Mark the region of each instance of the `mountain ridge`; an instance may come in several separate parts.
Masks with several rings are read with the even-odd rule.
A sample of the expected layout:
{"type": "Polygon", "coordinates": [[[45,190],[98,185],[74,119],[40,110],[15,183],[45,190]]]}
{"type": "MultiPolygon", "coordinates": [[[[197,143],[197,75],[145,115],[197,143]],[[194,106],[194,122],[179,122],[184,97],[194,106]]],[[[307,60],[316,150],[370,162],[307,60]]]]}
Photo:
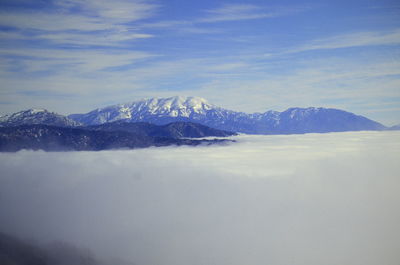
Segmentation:
{"type": "Polygon", "coordinates": [[[97,151],[115,149],[129,149],[142,148],[154,146],[157,147],[175,145],[179,146],[184,145],[196,146],[202,144],[211,144],[227,142],[232,140],[218,139],[196,139],[176,138],[160,136],[153,136],[138,132],[115,130],[110,131],[104,130],[92,130],[86,127],[61,127],[39,124],[29,124],[10,127],[0,127],[0,151],[13,152],[25,149],[34,150],[57,151],[97,151]]]}
{"type": "Polygon", "coordinates": [[[51,112],[45,109],[26,109],[28,110],[23,110],[12,114],[6,115],[0,117],[0,126],[5,127],[10,126],[14,126],[30,124],[41,124],[68,127],[83,125],[78,122],[63,115],[55,113],[56,112],[51,112]]]}
{"type": "Polygon", "coordinates": [[[232,132],[215,129],[210,127],[195,123],[187,122],[177,122],[169,123],[165,125],[157,125],[145,122],[127,122],[123,120],[118,121],[97,125],[82,127],[89,130],[102,131],[118,131],[131,132],[143,135],[154,137],[181,138],[193,138],[216,137],[226,137],[236,135],[236,133],[232,132]]]}
{"type": "Polygon", "coordinates": [[[382,130],[387,128],[379,123],[362,116],[338,109],[317,107],[299,108],[290,108],[282,112],[270,110],[263,113],[255,113],[249,114],[241,112],[225,109],[209,103],[205,99],[197,97],[183,97],[178,96],[167,98],[154,98],[141,100],[123,104],[119,104],[96,109],[85,114],[72,114],[67,117],[81,123],[88,125],[94,125],[121,120],[132,122],[148,122],[161,125],[177,121],[194,122],[218,129],[223,130],[254,134],[289,134],[296,133],[352,131],[365,130],[382,130]]]}
{"type": "Polygon", "coordinates": [[[384,130],[388,128],[379,123],[362,116],[338,109],[317,107],[299,108],[290,108],[281,112],[270,110],[263,113],[255,113],[251,114],[225,109],[209,103],[205,99],[197,97],[185,97],[178,96],[167,98],[152,98],[99,108],[84,114],[73,114],[65,116],[44,110],[28,110],[1,117],[0,126],[15,126],[23,124],[44,124],[68,127],[85,126],[92,126],[116,122],[145,122],[157,125],[164,125],[176,122],[183,122],[200,124],[212,128],[225,131],[252,134],[292,134],[371,130],[384,130]]]}

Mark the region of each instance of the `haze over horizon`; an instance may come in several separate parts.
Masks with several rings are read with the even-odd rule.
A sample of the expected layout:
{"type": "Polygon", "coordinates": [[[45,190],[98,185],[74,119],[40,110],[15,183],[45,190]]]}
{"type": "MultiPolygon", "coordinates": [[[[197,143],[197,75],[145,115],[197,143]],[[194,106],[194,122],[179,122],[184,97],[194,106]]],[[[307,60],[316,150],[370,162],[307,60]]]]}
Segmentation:
{"type": "Polygon", "coordinates": [[[61,114],[84,113],[100,107],[154,97],[168,97],[178,95],[199,96],[220,107],[250,113],[272,110],[282,111],[290,107],[332,107],[355,113],[388,125],[400,124],[400,4],[395,0],[310,1],[278,0],[264,1],[258,0],[240,1],[116,0],[112,2],[100,0],[2,0],[0,4],[0,78],[2,85],[0,89],[0,115],[31,108],[44,108],[61,114]]]}

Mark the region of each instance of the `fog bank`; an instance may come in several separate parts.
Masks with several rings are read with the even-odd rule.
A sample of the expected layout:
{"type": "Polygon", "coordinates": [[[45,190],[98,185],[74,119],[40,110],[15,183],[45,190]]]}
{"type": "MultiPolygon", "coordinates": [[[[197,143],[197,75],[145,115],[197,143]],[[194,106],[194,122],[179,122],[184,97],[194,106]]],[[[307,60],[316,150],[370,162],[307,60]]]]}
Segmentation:
{"type": "Polygon", "coordinates": [[[319,264],[330,265],[348,264],[357,265],[397,265],[400,258],[400,192],[400,132],[360,132],[275,136],[233,136],[238,142],[225,146],[173,147],[118,151],[53,153],[26,151],[0,154],[0,231],[41,242],[64,241],[91,250],[98,256],[107,258],[115,257],[131,261],[138,265],[244,265],[319,264]]]}

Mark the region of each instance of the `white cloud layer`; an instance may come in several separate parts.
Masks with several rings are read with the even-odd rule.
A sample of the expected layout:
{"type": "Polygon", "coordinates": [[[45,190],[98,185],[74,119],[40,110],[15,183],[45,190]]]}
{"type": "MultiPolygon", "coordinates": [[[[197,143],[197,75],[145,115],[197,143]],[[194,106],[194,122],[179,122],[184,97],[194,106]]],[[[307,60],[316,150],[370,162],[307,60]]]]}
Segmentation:
{"type": "Polygon", "coordinates": [[[236,143],[228,146],[155,148],[127,151],[49,153],[25,151],[11,154],[0,154],[0,221],[0,231],[41,240],[63,240],[93,249],[98,255],[117,256],[141,264],[168,265],[195,264],[266,264],[275,265],[282,264],[373,265],[378,264],[395,265],[400,259],[398,248],[400,241],[399,178],[400,132],[352,132],[345,133],[274,136],[239,136],[236,143]]]}

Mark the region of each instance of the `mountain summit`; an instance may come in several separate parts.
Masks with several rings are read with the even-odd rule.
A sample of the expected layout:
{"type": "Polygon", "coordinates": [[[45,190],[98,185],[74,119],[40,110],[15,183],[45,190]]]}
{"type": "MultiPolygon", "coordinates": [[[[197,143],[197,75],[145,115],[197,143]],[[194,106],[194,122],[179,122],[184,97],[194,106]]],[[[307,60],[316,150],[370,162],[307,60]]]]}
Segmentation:
{"type": "Polygon", "coordinates": [[[189,119],[196,115],[205,115],[210,110],[215,107],[207,102],[205,99],[198,97],[187,97],[175,96],[177,97],[163,98],[151,98],[124,104],[120,104],[94,110],[86,114],[73,114],[68,117],[70,118],[88,125],[102,124],[108,122],[112,122],[120,120],[139,121],[155,122],[156,124],[172,122],[176,120],[189,119]]]}
{"type": "Polygon", "coordinates": [[[358,130],[381,130],[386,128],[383,125],[359,115],[337,109],[321,108],[291,108],[283,112],[269,111],[262,113],[247,114],[242,112],[238,112],[221,108],[207,102],[205,99],[197,97],[183,97],[178,96],[167,98],[154,98],[148,99],[96,109],[86,114],[74,114],[67,117],[86,125],[95,125],[122,120],[129,122],[147,122],[159,125],[180,121],[199,123],[214,128],[222,130],[254,134],[289,134],[319,132],[360,131],[358,130]]]}
{"type": "Polygon", "coordinates": [[[24,110],[13,114],[0,117],[0,126],[2,127],[11,126],[15,126],[31,124],[40,124],[58,126],[65,127],[76,126],[80,125],[80,123],[62,115],[52,112],[50,112],[44,109],[27,109],[29,110],[24,110]]]}

